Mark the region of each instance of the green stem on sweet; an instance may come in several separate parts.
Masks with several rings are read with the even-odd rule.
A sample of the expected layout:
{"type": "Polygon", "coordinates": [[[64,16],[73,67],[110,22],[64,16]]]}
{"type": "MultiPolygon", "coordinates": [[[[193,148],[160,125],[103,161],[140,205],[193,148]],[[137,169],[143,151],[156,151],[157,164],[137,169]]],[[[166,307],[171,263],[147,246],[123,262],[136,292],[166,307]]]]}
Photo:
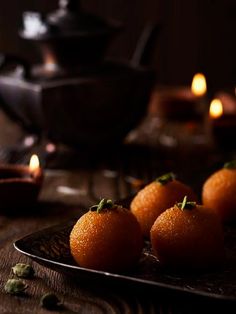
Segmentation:
{"type": "Polygon", "coordinates": [[[95,212],[100,213],[102,210],[107,209],[113,209],[117,208],[117,205],[113,203],[114,202],[110,199],[103,198],[105,199],[101,199],[101,201],[97,204],[90,207],[91,212],[92,211],[97,211],[95,212]]]}
{"type": "Polygon", "coordinates": [[[182,202],[176,203],[176,205],[179,209],[184,210],[190,210],[196,207],[196,202],[190,201],[187,200],[187,196],[185,196],[182,202]]]}
{"type": "Polygon", "coordinates": [[[173,181],[175,178],[175,174],[172,172],[168,172],[170,173],[167,173],[157,178],[158,179],[154,180],[162,185],[164,185],[168,183],[169,182],[173,181]]]}
{"type": "Polygon", "coordinates": [[[223,167],[223,168],[228,169],[236,169],[236,160],[231,160],[233,161],[226,162],[223,167]]]}

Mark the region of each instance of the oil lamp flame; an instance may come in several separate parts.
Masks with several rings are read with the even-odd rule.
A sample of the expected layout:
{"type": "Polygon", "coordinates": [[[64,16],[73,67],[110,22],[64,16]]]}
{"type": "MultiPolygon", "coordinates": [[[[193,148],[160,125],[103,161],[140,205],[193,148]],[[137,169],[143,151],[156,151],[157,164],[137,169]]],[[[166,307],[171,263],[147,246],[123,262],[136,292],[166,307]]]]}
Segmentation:
{"type": "Polygon", "coordinates": [[[192,82],[191,89],[192,93],[196,96],[202,96],[206,93],[207,89],[207,86],[205,77],[202,73],[198,73],[194,75],[192,82]]]}
{"type": "Polygon", "coordinates": [[[223,107],[222,102],[218,99],[213,99],[210,105],[209,113],[211,118],[216,119],[222,116],[223,112],[223,107]]]}
{"type": "Polygon", "coordinates": [[[51,72],[53,72],[57,70],[58,68],[58,66],[55,59],[53,55],[49,53],[47,53],[45,57],[45,67],[46,71],[51,72]]]}
{"type": "Polygon", "coordinates": [[[29,167],[29,168],[31,172],[33,172],[37,170],[37,168],[38,170],[40,165],[38,156],[34,154],[34,156],[33,154],[30,160],[29,167]]]}

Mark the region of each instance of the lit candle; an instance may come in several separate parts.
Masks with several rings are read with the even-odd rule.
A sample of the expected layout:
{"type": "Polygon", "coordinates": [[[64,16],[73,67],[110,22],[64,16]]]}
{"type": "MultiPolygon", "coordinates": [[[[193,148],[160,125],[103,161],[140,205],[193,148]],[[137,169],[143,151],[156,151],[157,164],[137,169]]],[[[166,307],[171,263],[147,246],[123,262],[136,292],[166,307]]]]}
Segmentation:
{"type": "Polygon", "coordinates": [[[58,70],[58,64],[56,62],[55,58],[52,54],[48,52],[48,53],[45,54],[44,65],[45,70],[47,74],[53,73],[58,70]]]}
{"type": "Polygon", "coordinates": [[[196,110],[200,116],[201,116],[206,119],[207,119],[208,111],[208,103],[206,97],[207,89],[207,85],[205,76],[201,73],[198,73],[194,75],[191,86],[191,91],[195,98],[196,104],[196,110]]]}
{"type": "Polygon", "coordinates": [[[210,105],[209,112],[209,114],[212,119],[216,119],[222,116],[223,114],[223,107],[222,102],[218,99],[213,99],[210,105]]]}
{"type": "Polygon", "coordinates": [[[210,121],[209,122],[211,130],[211,133],[216,143],[221,147],[225,148],[229,148],[231,149],[236,147],[236,145],[234,139],[236,135],[236,114],[234,113],[225,113],[223,104],[222,103],[220,99],[213,99],[210,105],[209,112],[210,121]]]}
{"type": "Polygon", "coordinates": [[[42,174],[42,171],[40,167],[40,164],[38,156],[35,154],[34,153],[31,157],[29,164],[29,172],[31,176],[31,177],[36,178],[40,176],[41,178],[42,174]]]}
{"type": "Polygon", "coordinates": [[[59,65],[54,55],[52,55],[52,53],[48,51],[44,51],[44,61],[43,65],[37,65],[34,67],[32,72],[33,76],[38,77],[42,77],[50,79],[62,74],[62,70],[59,65]]]}
{"type": "Polygon", "coordinates": [[[149,111],[151,115],[156,115],[161,118],[169,120],[182,121],[198,121],[202,119],[203,113],[206,114],[207,103],[205,97],[207,90],[207,85],[205,76],[201,73],[198,73],[193,77],[191,86],[164,87],[160,87],[154,91],[150,100],[149,107],[149,111]]]}
{"type": "Polygon", "coordinates": [[[40,190],[42,185],[43,177],[43,173],[41,167],[40,169],[39,160],[37,156],[33,155],[28,166],[22,165],[4,164],[0,165],[0,208],[7,208],[16,209],[20,207],[26,207],[36,201],[40,190]]]}
{"type": "Polygon", "coordinates": [[[198,73],[194,75],[191,86],[191,90],[193,94],[197,97],[201,97],[205,95],[207,91],[207,87],[206,80],[205,76],[201,73],[198,73]]]}
{"type": "Polygon", "coordinates": [[[32,155],[30,160],[29,167],[29,168],[32,173],[38,170],[40,163],[39,165],[39,160],[38,156],[34,154],[35,155],[32,155]]]}

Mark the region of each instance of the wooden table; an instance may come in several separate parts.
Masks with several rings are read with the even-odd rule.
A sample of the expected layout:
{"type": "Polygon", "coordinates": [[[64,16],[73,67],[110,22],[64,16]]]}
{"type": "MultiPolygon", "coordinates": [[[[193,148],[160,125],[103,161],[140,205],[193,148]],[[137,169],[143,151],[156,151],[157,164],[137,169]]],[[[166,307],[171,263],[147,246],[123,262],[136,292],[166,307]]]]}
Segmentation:
{"type": "MultiPolygon", "coordinates": [[[[199,180],[202,180],[199,156],[187,163],[195,168],[190,173],[186,168],[186,160],[175,158],[175,162],[167,155],[160,151],[154,151],[149,149],[126,145],[118,150],[108,151],[108,158],[96,158],[92,155],[85,158],[81,152],[77,152],[72,158],[70,154],[63,152],[61,158],[49,158],[45,172],[45,179],[40,196],[40,205],[31,208],[28,214],[19,213],[14,215],[9,213],[0,215],[0,253],[1,257],[0,270],[0,313],[47,313],[49,311],[39,306],[41,296],[47,292],[54,292],[61,301],[64,306],[52,312],[57,313],[162,313],[235,313],[236,307],[234,302],[229,302],[183,294],[175,294],[169,291],[164,291],[160,289],[150,290],[138,286],[132,289],[122,286],[107,286],[102,283],[96,284],[90,280],[86,282],[74,279],[41,266],[22,255],[13,248],[13,242],[18,239],[37,230],[66,221],[71,218],[78,216],[78,211],[82,208],[87,208],[101,197],[109,197],[117,200],[124,198],[135,192],[135,179],[142,179],[145,183],[170,169],[178,171],[181,178],[188,182],[193,182],[197,170],[199,180]],[[30,280],[26,280],[29,286],[24,296],[13,296],[5,293],[4,286],[8,278],[12,278],[11,268],[18,262],[28,263],[32,265],[35,270],[35,277],[30,280]],[[67,160],[71,166],[76,164],[75,160],[79,161],[73,169],[62,170],[58,169],[60,159],[62,164],[67,160]]],[[[220,160],[211,155],[212,160],[205,161],[209,172],[218,164],[220,160]]],[[[196,188],[202,182],[195,180],[196,188]]]]}

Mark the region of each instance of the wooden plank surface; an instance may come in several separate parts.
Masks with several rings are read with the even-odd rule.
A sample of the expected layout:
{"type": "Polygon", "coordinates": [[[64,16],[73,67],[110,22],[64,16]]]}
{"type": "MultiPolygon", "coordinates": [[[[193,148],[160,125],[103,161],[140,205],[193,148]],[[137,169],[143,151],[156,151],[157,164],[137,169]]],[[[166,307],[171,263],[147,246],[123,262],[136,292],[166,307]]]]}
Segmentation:
{"type": "Polygon", "coordinates": [[[195,310],[206,309],[209,305],[216,310],[216,304],[212,302],[203,302],[195,301],[195,303],[190,299],[179,296],[178,298],[168,295],[164,295],[157,290],[156,293],[149,294],[144,290],[128,291],[114,287],[112,288],[104,286],[102,282],[98,285],[94,285],[92,281],[86,283],[77,281],[41,266],[20,254],[13,248],[12,243],[23,236],[47,226],[60,222],[68,218],[68,216],[76,216],[76,208],[69,209],[46,205],[44,210],[37,212],[32,211],[31,215],[24,217],[12,217],[0,216],[0,223],[1,228],[0,235],[0,244],[1,248],[0,253],[1,257],[0,270],[1,277],[0,281],[1,285],[0,296],[0,313],[47,313],[48,311],[40,307],[39,302],[42,295],[47,292],[52,292],[56,294],[63,303],[63,307],[59,310],[54,312],[63,313],[189,313],[184,311],[191,310],[191,313],[199,313],[195,310]],[[36,273],[34,278],[30,280],[25,280],[29,286],[25,296],[12,296],[4,292],[3,287],[8,278],[12,278],[11,267],[18,262],[31,263],[36,273]]]}
{"type": "MultiPolygon", "coordinates": [[[[64,305],[52,313],[141,313],[158,313],[162,314],[181,313],[235,313],[235,305],[210,299],[194,298],[184,295],[174,295],[167,291],[156,290],[152,291],[142,288],[134,288],[115,286],[107,286],[102,282],[95,285],[90,279],[86,282],[74,279],[41,266],[22,255],[13,248],[13,242],[30,233],[66,221],[72,217],[77,217],[82,208],[87,208],[102,197],[109,197],[117,200],[131,195],[135,190],[132,186],[132,179],[142,179],[145,183],[173,167],[172,170],[178,170],[182,177],[190,182],[197,172],[200,180],[201,175],[198,155],[195,161],[191,159],[187,163],[195,167],[190,173],[186,168],[186,160],[181,159],[175,164],[160,151],[154,154],[148,149],[140,149],[133,147],[132,151],[128,149],[113,152],[106,161],[98,162],[93,159],[87,160],[86,167],[82,166],[72,169],[62,170],[54,165],[56,169],[45,170],[45,178],[42,190],[40,194],[40,204],[33,206],[28,213],[19,212],[13,215],[8,211],[4,213],[0,211],[0,313],[20,313],[25,314],[30,313],[48,313],[48,310],[41,308],[39,304],[41,296],[47,292],[52,292],[56,294],[64,305]],[[26,281],[29,286],[24,296],[13,296],[5,293],[4,286],[7,280],[13,277],[11,269],[17,262],[23,262],[31,264],[35,270],[35,278],[26,281]]],[[[2,141],[2,152],[8,145],[8,141],[2,141]]],[[[68,158],[64,155],[60,158],[65,162],[68,158]]],[[[2,132],[6,140],[8,132],[2,132]]],[[[74,157],[78,162],[78,154],[74,157]]],[[[17,128],[15,133],[20,135],[17,128]]],[[[2,159],[8,156],[3,154],[2,159]]],[[[12,125],[10,131],[16,126],[12,125]]],[[[52,162],[47,164],[52,167],[52,162]]],[[[18,136],[15,141],[19,141],[18,136]]]]}
{"type": "MultiPolygon", "coordinates": [[[[210,307],[216,312],[220,309],[227,313],[228,303],[221,303],[210,300],[202,300],[194,299],[179,295],[175,296],[167,292],[162,292],[157,290],[152,292],[144,289],[131,290],[114,286],[107,286],[102,283],[97,284],[76,280],[46,268],[37,264],[16,251],[13,247],[13,242],[19,238],[48,226],[54,225],[60,223],[78,215],[81,210],[81,206],[69,206],[54,203],[43,203],[39,206],[31,207],[29,214],[22,215],[20,212],[18,215],[0,215],[0,254],[1,258],[0,267],[0,313],[48,313],[48,311],[40,307],[39,303],[41,296],[47,292],[52,292],[56,294],[63,303],[63,307],[53,312],[56,313],[164,313],[197,313],[210,307]],[[29,286],[25,296],[12,296],[4,292],[4,286],[8,278],[13,278],[11,267],[20,262],[32,264],[36,274],[34,278],[29,280],[25,280],[29,286]]],[[[111,197],[117,193],[114,188],[110,185],[109,192],[111,197]]],[[[108,189],[108,183],[103,181],[100,175],[100,187],[104,186],[108,189]]],[[[88,197],[87,204],[92,203],[92,199],[88,197]]],[[[47,181],[44,187],[47,190],[47,181]]],[[[45,197],[42,192],[41,197],[45,197]]]]}
{"type": "Polygon", "coordinates": [[[0,229],[1,264],[0,268],[1,278],[0,305],[0,313],[16,313],[16,308],[18,313],[47,313],[47,310],[41,308],[39,302],[42,295],[47,292],[55,292],[63,303],[63,307],[57,312],[64,313],[142,313],[144,309],[154,313],[154,306],[152,301],[148,298],[143,301],[139,300],[138,296],[133,294],[124,294],[124,291],[108,291],[102,284],[98,289],[88,283],[86,287],[80,285],[80,283],[67,278],[60,274],[38,265],[16,251],[13,247],[13,242],[22,237],[45,227],[53,225],[66,220],[72,217],[76,217],[81,207],[79,206],[71,207],[67,207],[60,204],[45,203],[44,205],[32,207],[29,213],[22,216],[22,214],[16,215],[0,215],[0,221],[1,231],[0,229]],[[36,274],[34,278],[30,280],[25,280],[29,286],[25,296],[12,296],[4,292],[4,286],[8,278],[14,278],[10,268],[19,262],[32,264],[36,274]]]}

